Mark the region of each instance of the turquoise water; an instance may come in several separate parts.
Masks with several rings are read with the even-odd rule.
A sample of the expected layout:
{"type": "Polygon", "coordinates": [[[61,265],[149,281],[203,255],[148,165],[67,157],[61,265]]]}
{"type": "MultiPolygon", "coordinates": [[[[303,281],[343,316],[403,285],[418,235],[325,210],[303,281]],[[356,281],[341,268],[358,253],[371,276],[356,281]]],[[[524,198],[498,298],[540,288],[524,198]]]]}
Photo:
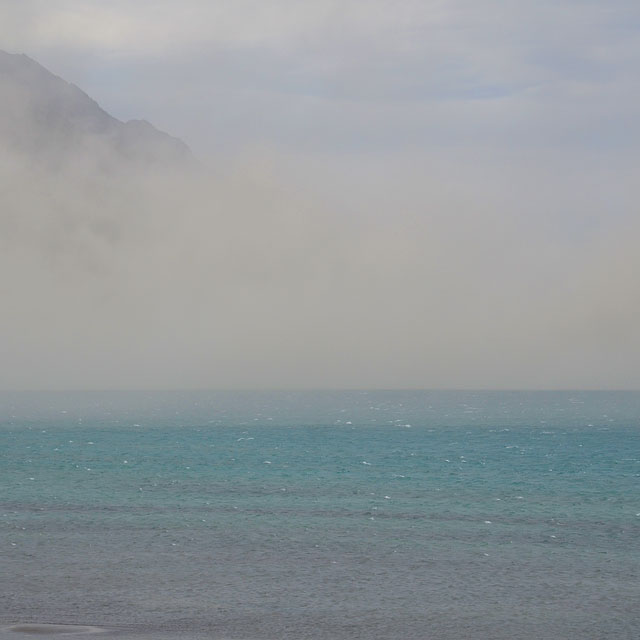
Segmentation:
{"type": "Polygon", "coordinates": [[[338,392],[242,392],[140,393],[0,394],[0,565],[0,637],[20,637],[7,626],[29,622],[98,625],[117,637],[256,638],[524,638],[638,638],[640,614],[640,393],[338,392]]]}

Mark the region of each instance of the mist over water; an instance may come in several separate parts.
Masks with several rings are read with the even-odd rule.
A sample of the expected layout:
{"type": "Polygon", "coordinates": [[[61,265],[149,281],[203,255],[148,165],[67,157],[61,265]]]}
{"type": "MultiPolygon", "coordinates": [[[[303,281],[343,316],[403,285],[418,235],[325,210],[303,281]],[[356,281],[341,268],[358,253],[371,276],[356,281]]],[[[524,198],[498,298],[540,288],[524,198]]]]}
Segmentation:
{"type": "Polygon", "coordinates": [[[633,242],[638,222],[629,216],[633,176],[620,170],[622,157],[606,168],[595,154],[546,156],[532,150],[527,162],[514,151],[495,151],[489,165],[476,149],[413,150],[394,154],[311,154],[258,145],[204,161],[196,160],[183,144],[141,121],[118,122],[85,94],[27,58],[3,54],[0,169],[5,185],[0,192],[0,274],[3,296],[1,389],[289,388],[635,388],[638,384],[638,299],[633,293],[638,256],[633,242]],[[602,199],[612,203],[603,219],[602,199]]]}
{"type": "Polygon", "coordinates": [[[64,169],[53,176],[15,165],[13,157],[8,171],[11,188],[3,194],[1,267],[6,310],[1,321],[5,340],[2,388],[19,388],[412,387],[580,387],[631,388],[639,384],[635,367],[637,299],[630,294],[636,263],[632,228],[624,225],[614,235],[567,244],[531,228],[506,211],[471,196],[462,203],[438,192],[438,186],[427,184],[411,209],[391,203],[355,213],[301,192],[281,175],[265,180],[250,166],[225,175],[179,177],[164,171],[103,178],[64,169]],[[476,206],[484,207],[486,214],[479,218],[476,206]]]}

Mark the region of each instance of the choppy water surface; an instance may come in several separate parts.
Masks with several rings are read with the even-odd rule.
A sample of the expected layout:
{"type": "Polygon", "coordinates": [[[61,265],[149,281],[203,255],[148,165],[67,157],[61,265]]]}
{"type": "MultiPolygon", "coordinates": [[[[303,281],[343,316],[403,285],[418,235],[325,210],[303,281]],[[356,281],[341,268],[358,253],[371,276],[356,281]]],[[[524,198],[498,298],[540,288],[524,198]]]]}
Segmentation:
{"type": "MultiPolygon", "coordinates": [[[[637,639],[640,626],[640,393],[305,392],[293,393],[139,393],[0,394],[0,638],[17,640],[35,633],[61,633],[59,628],[34,628],[33,623],[101,626],[105,637],[283,639],[317,638],[454,639],[637,639]]],[[[76,639],[100,630],[78,628],[76,639]]]]}

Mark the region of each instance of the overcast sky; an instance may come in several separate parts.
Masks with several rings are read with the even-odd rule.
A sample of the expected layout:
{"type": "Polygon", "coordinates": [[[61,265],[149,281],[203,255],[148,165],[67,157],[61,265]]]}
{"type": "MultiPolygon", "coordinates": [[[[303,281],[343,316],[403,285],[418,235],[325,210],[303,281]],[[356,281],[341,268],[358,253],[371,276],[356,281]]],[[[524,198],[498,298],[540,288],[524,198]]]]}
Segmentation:
{"type": "Polygon", "coordinates": [[[263,144],[312,153],[378,153],[441,148],[567,151],[628,150],[637,143],[636,109],[637,105],[640,9],[634,0],[402,0],[314,0],[310,2],[263,0],[159,0],[117,1],[3,0],[0,35],[6,49],[28,52],[51,70],[78,84],[118,118],[145,117],[183,138],[201,154],[263,144]]]}
{"type": "MultiPolygon", "coordinates": [[[[276,191],[290,209],[305,208],[305,230],[269,236],[275,252],[301,251],[292,264],[328,264],[341,275],[304,297],[305,281],[274,267],[263,286],[254,288],[244,312],[227,313],[213,340],[202,325],[195,333],[188,314],[215,314],[181,298],[185,318],[172,313],[172,326],[188,337],[166,352],[161,337],[135,339],[140,326],[120,327],[123,349],[155,363],[139,373],[121,358],[103,363],[95,353],[88,361],[107,372],[86,383],[93,387],[212,387],[425,387],[640,388],[640,260],[637,256],[640,129],[640,6],[636,0],[307,0],[139,0],[135,2],[82,0],[0,0],[0,49],[25,53],[81,88],[118,119],[144,118],[185,141],[212,169],[276,191]],[[214,374],[207,365],[214,358],[220,364],[214,374]],[[171,363],[179,362],[180,375],[170,373],[171,363]]],[[[25,370],[19,381],[4,386],[55,386],[25,370]]],[[[81,356],[69,362],[64,385],[80,387],[85,377],[72,374],[81,356]]],[[[229,207],[260,208],[259,198],[225,199],[229,207]]],[[[183,295],[180,278],[198,281],[195,265],[168,284],[183,295]]],[[[284,228],[297,224],[285,213],[284,228]]],[[[50,337],[42,331],[40,347],[50,337]]]]}

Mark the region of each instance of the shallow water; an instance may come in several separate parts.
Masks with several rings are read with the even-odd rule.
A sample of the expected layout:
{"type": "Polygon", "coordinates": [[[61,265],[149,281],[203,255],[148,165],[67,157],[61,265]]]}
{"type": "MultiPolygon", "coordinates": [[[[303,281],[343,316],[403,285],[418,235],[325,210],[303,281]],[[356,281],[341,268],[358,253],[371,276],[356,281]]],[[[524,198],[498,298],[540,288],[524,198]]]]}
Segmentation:
{"type": "MultiPolygon", "coordinates": [[[[636,638],[640,615],[640,393],[498,393],[423,392],[175,393],[0,394],[0,566],[0,638],[18,640],[32,633],[8,628],[15,624],[48,623],[102,626],[104,636],[146,638],[239,638],[568,639],[636,638]]],[[[87,634],[74,629],[76,640],[87,634]]]]}

